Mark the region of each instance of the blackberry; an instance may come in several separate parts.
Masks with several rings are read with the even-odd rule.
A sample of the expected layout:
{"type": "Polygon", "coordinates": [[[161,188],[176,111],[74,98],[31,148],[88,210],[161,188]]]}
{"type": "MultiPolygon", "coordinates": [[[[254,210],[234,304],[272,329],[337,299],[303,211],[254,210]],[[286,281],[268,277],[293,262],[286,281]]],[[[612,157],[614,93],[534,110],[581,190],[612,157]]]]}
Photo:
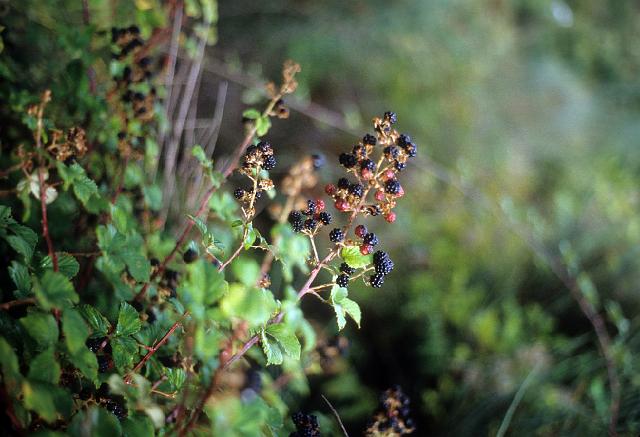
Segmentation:
{"type": "Polygon", "coordinates": [[[307,211],[306,209],[303,213],[306,215],[311,216],[315,214],[317,209],[317,207],[316,203],[312,200],[308,200],[307,203],[307,211]]]}
{"type": "Polygon", "coordinates": [[[338,184],[338,188],[343,189],[348,189],[350,185],[349,181],[345,178],[340,178],[338,181],[337,186],[338,184]]]}
{"type": "Polygon", "coordinates": [[[406,163],[397,162],[394,164],[394,168],[398,171],[401,171],[405,169],[406,167],[406,163]]]}
{"type": "Polygon", "coordinates": [[[133,35],[136,36],[140,34],[140,30],[138,26],[136,25],[132,25],[128,27],[127,31],[133,35]]]}
{"type": "Polygon", "coordinates": [[[382,251],[376,251],[373,256],[373,260],[374,264],[377,263],[379,263],[385,260],[385,259],[389,259],[389,255],[386,252],[382,251]]]}
{"type": "Polygon", "coordinates": [[[360,184],[358,183],[354,183],[349,186],[349,192],[355,196],[358,197],[362,197],[364,193],[364,187],[360,184]]]}
{"type": "Polygon", "coordinates": [[[409,143],[405,148],[405,150],[409,157],[413,158],[414,157],[417,155],[417,146],[413,143],[409,143]]]}
{"type": "Polygon", "coordinates": [[[339,156],[339,163],[346,168],[350,168],[354,167],[357,163],[357,157],[352,154],[345,153],[341,153],[339,156]]]}
{"type": "Polygon", "coordinates": [[[250,155],[256,152],[257,148],[257,145],[251,145],[247,147],[246,151],[245,156],[250,155]]]}
{"type": "Polygon", "coordinates": [[[156,267],[160,265],[160,261],[159,259],[154,257],[150,259],[150,263],[152,267],[156,267]]]}
{"type": "Polygon", "coordinates": [[[299,211],[292,211],[289,215],[288,220],[292,227],[295,232],[301,232],[303,228],[303,224],[302,215],[299,211]]]}
{"type": "Polygon", "coordinates": [[[345,237],[344,232],[339,228],[335,228],[330,232],[329,237],[330,241],[336,243],[343,241],[345,237]]]}
{"type": "Polygon", "coordinates": [[[375,246],[379,244],[379,240],[375,233],[368,233],[364,236],[363,240],[364,244],[371,246],[375,246]]]}
{"type": "Polygon", "coordinates": [[[116,416],[120,420],[127,418],[127,410],[122,403],[123,402],[113,399],[107,399],[104,403],[104,407],[110,412],[116,416]]]}
{"type": "Polygon", "coordinates": [[[323,155],[319,154],[314,154],[312,155],[313,165],[314,169],[318,169],[322,167],[323,166],[325,162],[325,158],[323,155]]]}
{"type": "Polygon", "coordinates": [[[391,124],[395,124],[397,121],[397,116],[395,112],[388,111],[384,113],[384,119],[390,123],[391,124]]]}
{"type": "Polygon", "coordinates": [[[275,156],[273,155],[269,155],[264,158],[263,167],[264,169],[268,171],[273,170],[276,166],[277,162],[275,156]]]}
{"type": "Polygon", "coordinates": [[[318,222],[314,219],[312,218],[308,218],[310,219],[305,220],[304,224],[304,228],[310,231],[313,231],[318,226],[318,222]]]}
{"type": "Polygon", "coordinates": [[[369,280],[370,284],[373,288],[381,288],[384,282],[385,276],[385,275],[379,273],[375,273],[377,274],[371,275],[369,280]]]}
{"type": "Polygon", "coordinates": [[[404,134],[400,134],[396,142],[398,146],[404,148],[411,142],[411,138],[408,135],[404,134]]]}
{"type": "Polygon", "coordinates": [[[359,144],[357,145],[355,145],[352,150],[352,153],[358,158],[364,157],[366,154],[366,148],[363,146],[359,144]]]}
{"type": "Polygon", "coordinates": [[[234,197],[239,200],[243,198],[245,195],[245,190],[241,188],[237,188],[234,192],[234,197]]]}
{"type": "Polygon", "coordinates": [[[340,271],[345,274],[350,276],[351,275],[354,273],[355,273],[356,269],[351,267],[347,263],[343,262],[340,266],[340,271]]]}
{"type": "Polygon", "coordinates": [[[376,164],[370,159],[365,159],[360,162],[361,169],[366,169],[372,171],[372,172],[376,170],[376,164]]]}
{"type": "Polygon", "coordinates": [[[261,141],[256,145],[257,149],[261,151],[263,153],[269,153],[273,151],[272,145],[267,141],[261,141]]]}
{"type": "Polygon", "coordinates": [[[147,57],[144,57],[138,61],[138,65],[143,68],[147,68],[151,63],[151,58],[147,57]]]}
{"type": "Polygon", "coordinates": [[[363,238],[368,232],[367,227],[364,225],[357,225],[355,229],[355,233],[358,237],[363,238]]]}
{"type": "Polygon", "coordinates": [[[91,352],[95,353],[99,350],[101,345],[104,340],[106,340],[106,337],[99,337],[97,338],[91,338],[87,339],[85,343],[91,352]]]}
{"type": "Polygon", "coordinates": [[[349,280],[349,276],[345,274],[340,274],[336,279],[336,284],[340,287],[346,288],[348,286],[349,280]]]}
{"type": "Polygon", "coordinates": [[[386,146],[384,150],[385,157],[388,159],[395,159],[398,157],[399,153],[399,149],[395,146],[386,146]]]}
{"type": "Polygon", "coordinates": [[[376,145],[377,141],[375,136],[367,133],[363,138],[362,140],[363,144],[368,145],[376,145]]]}
{"type": "Polygon", "coordinates": [[[306,414],[299,412],[292,415],[292,420],[296,428],[296,431],[290,434],[290,437],[320,437],[321,435],[319,428],[317,417],[310,414],[306,414]]]}
{"type": "Polygon", "coordinates": [[[390,273],[393,269],[394,268],[394,264],[392,260],[389,258],[387,258],[375,264],[374,265],[376,273],[386,275],[390,273]]]}
{"type": "Polygon", "coordinates": [[[98,369],[99,373],[105,373],[111,368],[113,364],[112,360],[108,356],[104,355],[99,355],[98,357],[97,355],[98,369]]]}
{"type": "Polygon", "coordinates": [[[318,217],[320,220],[324,225],[328,225],[331,223],[332,219],[332,217],[330,213],[326,212],[321,212],[318,217]]]}
{"type": "Polygon", "coordinates": [[[188,264],[189,264],[195,261],[198,257],[198,252],[193,249],[189,248],[188,250],[184,252],[183,257],[183,261],[188,264]]]}
{"type": "Polygon", "coordinates": [[[390,194],[394,195],[399,193],[400,191],[401,186],[399,182],[395,179],[389,179],[385,184],[385,191],[390,194]]]}

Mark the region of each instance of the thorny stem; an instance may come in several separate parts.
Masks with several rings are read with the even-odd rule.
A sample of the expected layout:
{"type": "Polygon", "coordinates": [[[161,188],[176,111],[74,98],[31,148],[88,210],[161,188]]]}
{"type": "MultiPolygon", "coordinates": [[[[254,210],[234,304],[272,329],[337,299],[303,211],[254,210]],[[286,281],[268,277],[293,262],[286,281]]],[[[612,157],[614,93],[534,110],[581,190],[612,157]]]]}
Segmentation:
{"type": "Polygon", "coordinates": [[[147,353],[133,369],[124,379],[127,384],[130,384],[131,379],[135,373],[137,373],[152,356],[167,342],[169,338],[173,333],[182,323],[182,319],[188,316],[189,312],[188,311],[183,314],[179,320],[175,322],[163,337],[153,346],[149,349],[147,353]]]}

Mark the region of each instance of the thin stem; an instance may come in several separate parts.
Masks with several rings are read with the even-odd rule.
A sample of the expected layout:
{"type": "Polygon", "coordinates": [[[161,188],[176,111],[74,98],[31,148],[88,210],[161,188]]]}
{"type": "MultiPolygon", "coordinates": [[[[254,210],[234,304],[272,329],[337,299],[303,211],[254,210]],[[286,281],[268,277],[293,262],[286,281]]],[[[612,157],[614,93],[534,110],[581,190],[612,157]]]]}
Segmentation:
{"type": "Polygon", "coordinates": [[[24,299],[14,300],[0,304],[0,309],[3,310],[9,310],[9,309],[17,306],[28,305],[32,305],[36,303],[36,299],[34,298],[26,298],[24,299]]]}
{"type": "Polygon", "coordinates": [[[327,404],[331,410],[335,417],[341,428],[341,429],[346,437],[349,437],[347,432],[341,419],[337,411],[336,410],[329,401],[324,395],[320,395],[327,404]]]}
{"type": "Polygon", "coordinates": [[[242,238],[240,243],[238,247],[227,261],[224,262],[218,269],[220,272],[224,270],[241,252],[244,246],[244,242],[248,234],[248,227],[245,226],[242,238]]]}

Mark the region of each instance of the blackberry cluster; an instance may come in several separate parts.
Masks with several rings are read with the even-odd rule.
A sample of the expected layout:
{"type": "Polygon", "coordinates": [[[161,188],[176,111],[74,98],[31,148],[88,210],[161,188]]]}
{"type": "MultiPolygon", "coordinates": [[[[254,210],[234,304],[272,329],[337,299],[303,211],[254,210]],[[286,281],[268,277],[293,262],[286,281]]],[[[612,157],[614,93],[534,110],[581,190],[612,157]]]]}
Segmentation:
{"type": "Polygon", "coordinates": [[[109,398],[103,399],[101,403],[104,407],[106,409],[113,414],[120,420],[124,420],[127,416],[128,412],[124,404],[124,399],[120,397],[113,397],[109,398]]]}
{"type": "Polygon", "coordinates": [[[198,255],[197,251],[191,248],[190,248],[184,252],[183,257],[183,261],[188,264],[192,263],[198,259],[198,255]]]}
{"type": "Polygon", "coordinates": [[[365,436],[398,436],[410,434],[415,431],[415,425],[413,421],[410,417],[410,400],[403,392],[400,386],[396,386],[387,390],[382,394],[378,408],[374,414],[374,416],[365,432],[365,436]]]}
{"type": "Polygon", "coordinates": [[[394,269],[394,264],[387,253],[382,251],[378,251],[374,253],[373,260],[375,270],[374,274],[370,276],[369,281],[370,285],[374,288],[379,288],[383,285],[386,275],[390,273],[394,269]]]}
{"type": "MultiPolygon", "coordinates": [[[[150,57],[143,55],[144,40],[140,37],[140,30],[136,25],[125,28],[111,28],[111,41],[114,47],[112,54],[113,58],[122,61],[127,61],[120,76],[115,78],[117,86],[121,94],[121,101],[132,110],[134,117],[141,121],[145,122],[153,119],[153,110],[156,97],[156,90],[150,82],[153,76],[153,63],[150,57]],[[150,90],[146,95],[143,90],[150,90]]],[[[125,140],[127,135],[126,131],[121,131],[118,135],[119,140],[125,140]]],[[[142,139],[136,138],[136,143],[143,143],[142,139]]]]}
{"type": "Polygon", "coordinates": [[[277,163],[272,145],[266,141],[260,141],[258,144],[249,146],[246,151],[243,157],[240,172],[252,178],[258,178],[255,195],[252,187],[247,189],[237,188],[233,193],[235,198],[243,203],[250,203],[252,199],[256,199],[261,197],[263,191],[267,191],[274,188],[274,184],[272,180],[268,178],[261,178],[260,173],[261,170],[272,170],[276,167],[277,163]]]}
{"type": "Polygon", "coordinates": [[[351,267],[347,263],[343,262],[339,268],[341,273],[337,276],[336,280],[336,284],[341,287],[345,288],[347,287],[352,275],[355,273],[356,269],[351,267]]]}
{"type": "Polygon", "coordinates": [[[379,239],[375,233],[369,232],[365,225],[358,225],[355,229],[355,235],[362,240],[359,245],[360,251],[363,255],[367,255],[373,252],[374,247],[379,244],[379,239]]]}
{"type": "Polygon", "coordinates": [[[292,415],[292,420],[297,430],[293,432],[288,437],[320,437],[321,435],[319,428],[317,417],[315,415],[307,414],[301,412],[297,412],[292,415]]]}
{"type": "Polygon", "coordinates": [[[289,215],[288,220],[295,232],[305,232],[314,235],[320,227],[328,225],[332,222],[332,216],[329,212],[325,211],[325,204],[323,200],[319,199],[317,200],[307,200],[307,205],[306,209],[292,211],[289,215]]]}

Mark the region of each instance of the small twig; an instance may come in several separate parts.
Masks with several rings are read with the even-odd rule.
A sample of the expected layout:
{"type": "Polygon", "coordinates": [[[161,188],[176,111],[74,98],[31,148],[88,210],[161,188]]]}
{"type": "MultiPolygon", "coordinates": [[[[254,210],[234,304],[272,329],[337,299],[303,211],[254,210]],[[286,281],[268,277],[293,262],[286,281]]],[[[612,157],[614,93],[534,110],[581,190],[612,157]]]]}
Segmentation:
{"type": "Polygon", "coordinates": [[[538,371],[541,366],[541,362],[539,361],[530,372],[524,380],[515,394],[513,399],[508,409],[496,434],[496,437],[503,437],[505,434],[509,426],[516,409],[521,401],[525,393],[529,386],[533,381],[534,376],[536,375],[538,371]]]}
{"type": "Polygon", "coordinates": [[[343,433],[345,437],[349,437],[347,432],[341,419],[338,413],[327,398],[323,395],[320,395],[327,404],[331,410],[339,424],[343,433]]]}
{"type": "Polygon", "coordinates": [[[244,241],[246,238],[248,231],[246,227],[245,226],[245,230],[241,239],[241,241],[238,247],[230,257],[230,258],[220,265],[218,269],[220,272],[224,270],[241,252],[244,246],[244,241]]]}
{"type": "Polygon", "coordinates": [[[0,304],[0,309],[3,310],[8,310],[16,306],[28,305],[32,305],[36,303],[36,299],[34,298],[27,298],[23,299],[15,300],[0,304]]]}
{"type": "Polygon", "coordinates": [[[138,372],[151,357],[167,342],[169,338],[178,327],[182,324],[181,320],[189,315],[189,312],[185,312],[178,321],[175,322],[167,332],[147,353],[126,377],[124,378],[125,382],[129,384],[133,375],[138,372]]]}

